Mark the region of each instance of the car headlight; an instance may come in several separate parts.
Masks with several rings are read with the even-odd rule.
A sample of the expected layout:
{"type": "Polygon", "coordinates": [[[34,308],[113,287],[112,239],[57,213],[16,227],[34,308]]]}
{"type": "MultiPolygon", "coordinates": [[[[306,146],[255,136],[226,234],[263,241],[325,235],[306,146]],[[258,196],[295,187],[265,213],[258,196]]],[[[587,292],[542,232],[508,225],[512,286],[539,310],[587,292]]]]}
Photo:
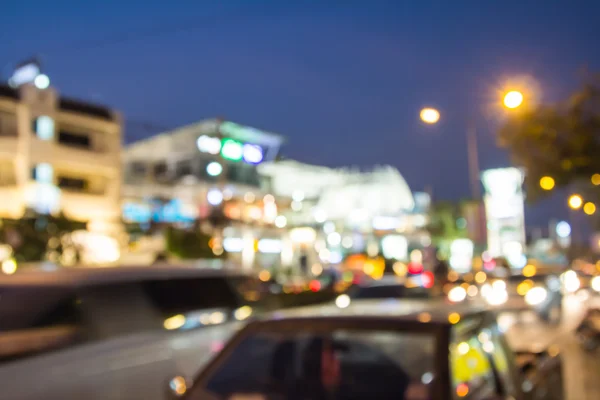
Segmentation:
{"type": "Polygon", "coordinates": [[[580,287],[581,284],[579,279],[577,275],[573,270],[570,270],[563,273],[562,277],[565,290],[569,293],[573,293],[577,291],[580,287]]]}
{"type": "Polygon", "coordinates": [[[525,302],[529,305],[533,306],[538,305],[542,303],[546,300],[547,296],[547,290],[542,287],[534,287],[527,292],[525,296],[525,302]]]}
{"type": "Polygon", "coordinates": [[[508,298],[508,294],[506,290],[506,289],[495,287],[497,288],[492,288],[492,290],[485,296],[485,300],[489,303],[488,304],[496,306],[497,305],[501,305],[507,302],[508,298]]]}
{"type": "Polygon", "coordinates": [[[597,276],[591,279],[591,285],[592,289],[598,292],[600,292],[600,276],[597,276]]]}
{"type": "Polygon", "coordinates": [[[457,286],[453,288],[448,292],[448,300],[454,303],[463,302],[461,301],[465,300],[467,294],[465,289],[463,287],[457,286]]]}
{"type": "Polygon", "coordinates": [[[346,308],[350,305],[351,301],[350,297],[349,296],[345,294],[342,294],[338,296],[335,301],[336,306],[340,308],[346,308]]]}

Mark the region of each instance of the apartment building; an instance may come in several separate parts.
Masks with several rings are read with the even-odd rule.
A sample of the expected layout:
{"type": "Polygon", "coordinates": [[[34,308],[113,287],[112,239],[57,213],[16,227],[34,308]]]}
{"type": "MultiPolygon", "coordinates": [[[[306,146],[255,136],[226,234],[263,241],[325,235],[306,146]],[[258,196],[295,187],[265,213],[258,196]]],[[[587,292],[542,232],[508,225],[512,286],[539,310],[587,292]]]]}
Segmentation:
{"type": "Polygon", "coordinates": [[[121,144],[122,122],[120,115],[107,108],[64,97],[56,89],[49,85],[49,79],[34,65],[27,65],[28,71],[14,72],[20,81],[10,80],[11,86],[0,85],[0,218],[20,219],[28,209],[43,213],[62,213],[70,219],[88,222],[89,230],[107,233],[117,228],[121,213],[120,202],[121,174],[121,144]],[[30,73],[32,68],[38,73],[30,73]]]}

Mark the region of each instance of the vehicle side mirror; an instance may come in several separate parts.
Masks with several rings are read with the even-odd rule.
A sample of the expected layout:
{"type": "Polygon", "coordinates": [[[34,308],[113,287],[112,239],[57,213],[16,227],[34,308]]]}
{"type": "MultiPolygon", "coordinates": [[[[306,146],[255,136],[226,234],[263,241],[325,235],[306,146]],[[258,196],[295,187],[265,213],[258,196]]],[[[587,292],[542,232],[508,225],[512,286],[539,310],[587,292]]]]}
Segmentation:
{"type": "Polygon", "coordinates": [[[166,389],[167,394],[166,399],[172,400],[181,399],[187,392],[192,386],[192,382],[189,380],[181,376],[176,376],[171,379],[168,382],[166,389]]]}

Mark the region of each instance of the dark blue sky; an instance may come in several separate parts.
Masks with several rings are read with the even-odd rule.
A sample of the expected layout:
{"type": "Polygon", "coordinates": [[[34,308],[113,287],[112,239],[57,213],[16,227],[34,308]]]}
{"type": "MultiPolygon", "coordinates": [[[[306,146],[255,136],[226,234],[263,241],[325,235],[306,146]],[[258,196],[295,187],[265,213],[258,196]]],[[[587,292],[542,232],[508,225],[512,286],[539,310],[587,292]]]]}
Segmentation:
{"type": "MultiPolygon", "coordinates": [[[[457,198],[469,195],[464,131],[469,115],[477,119],[482,168],[507,165],[507,156],[494,147],[493,131],[498,122],[489,106],[495,89],[511,76],[533,76],[540,88],[543,102],[560,98],[577,86],[581,67],[599,71],[600,1],[555,0],[461,1],[366,0],[362,1],[263,1],[241,0],[88,2],[76,1],[4,1],[0,18],[0,71],[5,79],[17,61],[38,54],[52,82],[64,94],[101,103],[120,109],[128,120],[146,122],[157,127],[175,127],[216,115],[288,136],[285,154],[303,161],[331,166],[389,164],[398,167],[414,191],[432,184],[436,197],[457,198]],[[418,111],[425,104],[440,108],[444,122],[433,128],[418,123],[418,111]]],[[[544,205],[529,213],[537,221],[563,212],[544,205]]],[[[126,142],[154,133],[129,123],[126,142]]]]}

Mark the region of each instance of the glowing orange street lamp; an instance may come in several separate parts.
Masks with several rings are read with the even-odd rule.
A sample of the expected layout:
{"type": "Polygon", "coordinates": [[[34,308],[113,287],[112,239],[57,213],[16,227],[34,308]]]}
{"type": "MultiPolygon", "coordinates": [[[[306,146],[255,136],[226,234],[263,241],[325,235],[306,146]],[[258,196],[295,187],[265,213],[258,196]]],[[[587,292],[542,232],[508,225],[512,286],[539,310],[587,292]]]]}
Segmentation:
{"type": "Polygon", "coordinates": [[[523,94],[519,91],[514,90],[508,92],[504,95],[503,102],[505,107],[511,109],[515,109],[522,105],[524,98],[523,94]]]}
{"type": "Polygon", "coordinates": [[[577,194],[574,194],[570,196],[568,200],[568,204],[570,208],[575,210],[581,208],[583,204],[583,200],[581,196],[577,194]]]}

